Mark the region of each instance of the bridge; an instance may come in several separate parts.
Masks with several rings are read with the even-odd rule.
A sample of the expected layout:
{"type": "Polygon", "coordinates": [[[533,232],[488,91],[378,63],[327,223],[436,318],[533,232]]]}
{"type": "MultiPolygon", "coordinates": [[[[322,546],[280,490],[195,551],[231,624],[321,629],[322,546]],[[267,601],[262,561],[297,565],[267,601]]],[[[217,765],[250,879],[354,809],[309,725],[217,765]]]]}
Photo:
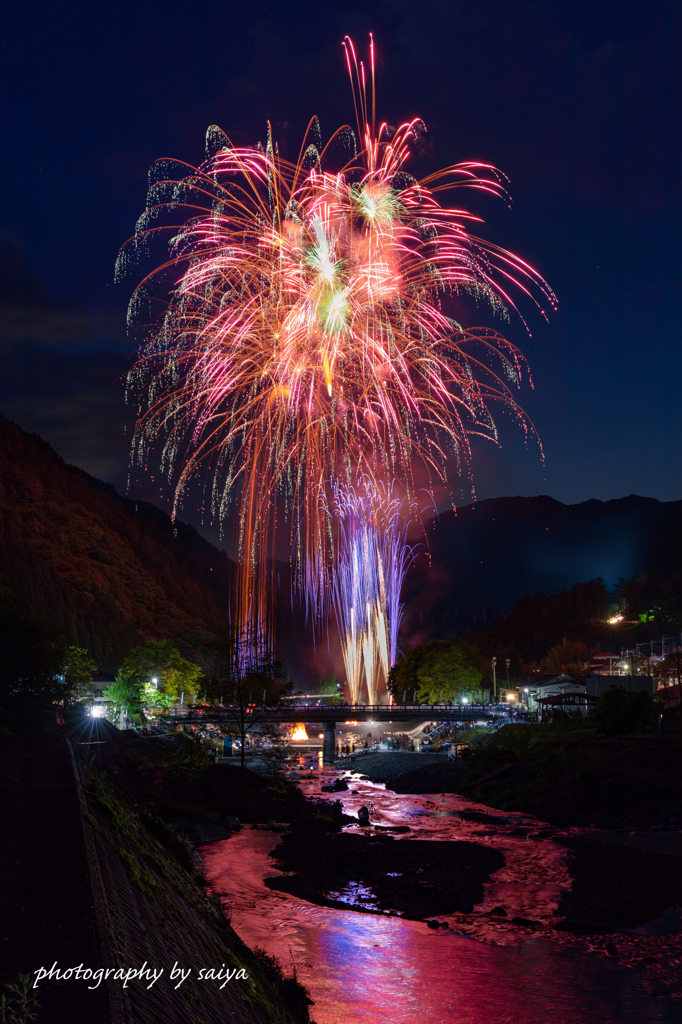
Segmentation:
{"type": "Polygon", "coordinates": [[[335,725],[340,724],[430,721],[464,723],[490,719],[501,713],[488,706],[472,705],[410,705],[406,704],[378,705],[339,705],[269,706],[253,704],[246,707],[225,705],[203,708],[191,707],[183,712],[164,715],[164,722],[175,722],[179,724],[208,724],[233,723],[252,714],[254,724],[261,722],[319,724],[324,728],[323,763],[330,764],[335,758],[335,725]]]}

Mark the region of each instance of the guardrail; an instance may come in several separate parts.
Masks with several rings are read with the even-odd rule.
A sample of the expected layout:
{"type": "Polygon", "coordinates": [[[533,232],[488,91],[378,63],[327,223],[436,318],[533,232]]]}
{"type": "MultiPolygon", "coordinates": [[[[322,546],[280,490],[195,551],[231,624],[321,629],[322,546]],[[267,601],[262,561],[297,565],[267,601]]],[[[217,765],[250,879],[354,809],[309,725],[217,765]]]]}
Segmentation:
{"type": "Polygon", "coordinates": [[[270,706],[262,704],[252,704],[246,706],[224,705],[212,706],[206,705],[185,707],[163,716],[165,721],[188,722],[233,720],[237,717],[253,715],[254,719],[284,722],[333,722],[340,723],[357,720],[368,722],[404,721],[417,720],[461,721],[466,722],[490,718],[501,712],[493,706],[444,704],[430,705],[420,704],[360,705],[328,705],[270,706]]]}

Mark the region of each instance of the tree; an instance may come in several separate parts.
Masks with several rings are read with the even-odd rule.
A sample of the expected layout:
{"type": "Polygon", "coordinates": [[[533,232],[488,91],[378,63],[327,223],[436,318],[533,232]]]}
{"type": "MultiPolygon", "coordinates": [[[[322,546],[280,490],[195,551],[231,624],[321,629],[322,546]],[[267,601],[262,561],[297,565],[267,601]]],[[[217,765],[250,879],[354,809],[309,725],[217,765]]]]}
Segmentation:
{"type": "Polygon", "coordinates": [[[149,641],[136,647],[124,661],[121,672],[127,674],[131,673],[141,680],[157,678],[159,690],[177,698],[184,691],[193,696],[197,693],[199,680],[204,676],[200,667],[183,657],[175,641],[168,639],[149,641]]]}
{"type": "Polygon", "coordinates": [[[261,676],[254,677],[247,673],[244,678],[234,683],[229,705],[226,710],[225,733],[239,739],[241,744],[240,759],[241,766],[244,767],[247,735],[255,736],[281,746],[283,739],[283,735],[278,725],[269,719],[266,707],[270,708],[280,702],[271,700],[262,703],[263,692],[260,688],[261,676]]]}
{"type": "Polygon", "coordinates": [[[91,683],[93,674],[97,671],[97,666],[86,649],[75,646],[66,646],[62,669],[69,695],[73,697],[78,696],[83,687],[91,683]]]}
{"type": "Polygon", "coordinates": [[[64,660],[64,649],[58,632],[35,616],[24,602],[14,594],[8,582],[0,578],[0,705],[24,705],[63,700],[67,686],[62,671],[64,660]]]}
{"type": "Polygon", "coordinates": [[[134,671],[122,669],[114,682],[107,690],[107,698],[112,702],[109,709],[110,716],[116,719],[124,718],[134,721],[141,720],[143,712],[143,701],[144,683],[134,671]]]}
{"type": "Polygon", "coordinates": [[[658,686],[664,687],[678,684],[678,672],[682,676],[682,654],[678,648],[659,661],[643,658],[644,663],[640,668],[635,659],[630,656],[628,663],[633,666],[631,674],[635,674],[638,670],[643,674],[651,675],[658,678],[658,686]]]}
{"type": "Polygon", "coordinates": [[[215,677],[217,681],[228,684],[239,678],[241,671],[240,665],[243,660],[243,653],[247,646],[247,638],[243,630],[230,620],[226,620],[216,630],[209,646],[216,658],[215,677]]]}
{"type": "Polygon", "coordinates": [[[443,640],[433,640],[411,649],[402,660],[394,665],[389,676],[388,686],[396,702],[412,699],[412,694],[416,691],[417,700],[422,703],[435,703],[459,700],[463,696],[478,696],[478,688],[483,675],[482,662],[474,645],[443,640]]]}
{"type": "Polygon", "coordinates": [[[498,667],[505,664],[506,658],[510,658],[512,671],[517,672],[520,662],[527,663],[540,660],[551,647],[561,643],[563,637],[592,645],[606,644],[613,635],[613,628],[604,623],[604,615],[609,603],[605,583],[600,577],[589,582],[576,584],[571,589],[547,594],[540,591],[533,595],[525,595],[512,610],[510,614],[498,620],[488,627],[466,635],[465,639],[471,638],[486,659],[496,655],[498,667]]]}
{"type": "Polygon", "coordinates": [[[565,636],[561,643],[550,648],[545,656],[540,662],[538,668],[541,673],[562,672],[574,675],[583,673],[585,664],[589,661],[591,656],[599,651],[599,646],[592,648],[579,641],[569,641],[565,636]]]}
{"type": "Polygon", "coordinates": [[[135,722],[141,721],[145,712],[155,712],[168,713],[176,703],[175,697],[170,694],[158,691],[155,686],[148,682],[139,678],[134,671],[122,671],[108,689],[106,695],[111,702],[110,709],[110,716],[115,719],[125,718],[135,722]]]}
{"type": "Polygon", "coordinates": [[[321,694],[336,695],[339,693],[339,685],[336,679],[336,675],[333,673],[321,680],[318,692],[321,694]]]}
{"type": "Polygon", "coordinates": [[[145,711],[167,714],[174,708],[177,702],[175,697],[171,694],[159,691],[152,683],[144,682],[142,688],[142,703],[145,711]]]}

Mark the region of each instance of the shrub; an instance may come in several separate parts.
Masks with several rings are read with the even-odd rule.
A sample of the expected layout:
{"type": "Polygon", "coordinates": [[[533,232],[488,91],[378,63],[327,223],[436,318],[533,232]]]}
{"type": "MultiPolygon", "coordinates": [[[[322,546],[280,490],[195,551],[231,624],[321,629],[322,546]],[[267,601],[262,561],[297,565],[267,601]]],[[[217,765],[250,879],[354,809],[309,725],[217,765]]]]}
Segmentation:
{"type": "Polygon", "coordinates": [[[656,725],[658,710],[651,696],[644,691],[631,692],[620,686],[614,686],[600,695],[594,714],[597,732],[601,735],[611,736],[635,732],[647,732],[656,725]]]}

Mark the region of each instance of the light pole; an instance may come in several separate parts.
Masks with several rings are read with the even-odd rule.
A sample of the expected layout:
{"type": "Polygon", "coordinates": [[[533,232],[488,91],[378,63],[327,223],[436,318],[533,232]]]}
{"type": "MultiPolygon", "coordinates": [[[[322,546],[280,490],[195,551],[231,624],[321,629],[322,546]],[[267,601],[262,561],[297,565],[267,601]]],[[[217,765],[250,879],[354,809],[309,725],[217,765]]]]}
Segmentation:
{"type": "Polygon", "coordinates": [[[496,695],[497,691],[496,684],[496,666],[497,658],[492,656],[491,664],[492,668],[493,680],[493,703],[496,703],[496,695]]]}

